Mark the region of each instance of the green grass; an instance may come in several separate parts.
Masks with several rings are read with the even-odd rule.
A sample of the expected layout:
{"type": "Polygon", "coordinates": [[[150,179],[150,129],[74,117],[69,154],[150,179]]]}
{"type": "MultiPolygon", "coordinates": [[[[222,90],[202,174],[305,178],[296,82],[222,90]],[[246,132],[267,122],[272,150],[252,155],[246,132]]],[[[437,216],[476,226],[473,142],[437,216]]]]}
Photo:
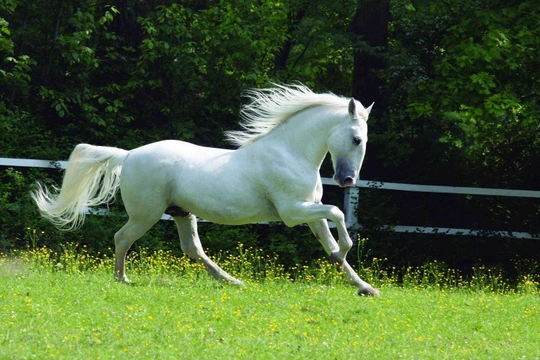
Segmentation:
{"type": "Polygon", "coordinates": [[[220,284],[211,279],[200,266],[167,253],[131,254],[129,274],[136,285],[129,286],[112,281],[112,259],[92,257],[69,246],[59,254],[43,249],[19,252],[9,256],[0,256],[0,359],[50,358],[71,359],[153,358],[164,359],[360,359],[371,357],[386,359],[540,359],[540,302],[537,274],[524,275],[515,290],[505,285],[488,270],[478,270],[476,280],[451,279],[451,272],[436,265],[427,266],[428,270],[410,269],[405,271],[405,285],[398,285],[391,272],[379,270],[376,262],[366,271],[377,276],[382,295],[376,298],[358,297],[354,288],[344,283],[336,270],[322,262],[311,268],[294,269],[290,275],[270,257],[265,257],[252,250],[242,250],[238,256],[220,256],[219,263],[247,282],[245,289],[220,284]]]}

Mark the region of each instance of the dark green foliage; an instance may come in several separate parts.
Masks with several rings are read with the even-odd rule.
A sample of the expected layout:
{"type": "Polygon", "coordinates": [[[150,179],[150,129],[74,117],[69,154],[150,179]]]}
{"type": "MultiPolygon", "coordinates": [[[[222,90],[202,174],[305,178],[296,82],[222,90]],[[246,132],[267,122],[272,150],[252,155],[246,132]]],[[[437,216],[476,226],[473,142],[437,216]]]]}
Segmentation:
{"type": "Polygon", "coordinates": [[[539,15],[534,1],[512,2],[496,1],[491,3],[464,0],[431,2],[417,1],[397,1],[392,9],[395,19],[391,24],[391,38],[393,42],[387,54],[387,68],[382,72],[392,99],[384,123],[377,123],[372,131],[386,141],[378,141],[377,156],[384,163],[386,158],[409,164],[420,164],[419,168],[397,173],[397,181],[426,174],[431,181],[437,183],[453,175],[451,184],[475,184],[494,187],[537,188],[538,183],[540,154],[538,150],[540,143],[538,115],[540,105],[538,97],[539,71],[536,62],[539,40],[537,36],[539,15]]]}
{"type": "MultiPolygon", "coordinates": [[[[451,0],[334,1],[272,0],[145,2],[130,0],[119,2],[90,1],[67,2],[63,0],[40,2],[5,0],[0,8],[0,157],[66,160],[75,144],[82,142],[127,148],[167,138],[184,139],[203,145],[224,146],[222,131],[236,128],[243,89],[268,86],[270,82],[302,82],[315,89],[377,102],[369,121],[370,139],[361,177],[366,179],[430,184],[535,189],[540,185],[539,76],[538,57],[540,16],[536,2],[451,0]]],[[[458,196],[361,190],[358,221],[371,231],[382,225],[411,225],[525,231],[538,235],[540,210],[537,200],[458,196]]],[[[0,250],[43,244],[53,247],[70,241],[102,253],[114,245],[112,237],[125,220],[121,204],[111,206],[114,215],[103,217],[89,216],[83,229],[72,233],[59,232],[40,218],[28,195],[36,180],[58,185],[62,175],[56,170],[0,169],[0,250]]],[[[372,254],[398,262],[405,258],[419,264],[430,258],[444,258],[449,262],[469,264],[475,256],[485,261],[507,261],[514,256],[536,256],[534,241],[406,235],[370,231],[372,254]]],[[[307,263],[325,254],[305,226],[291,229],[279,225],[234,227],[200,224],[204,246],[210,251],[233,250],[238,242],[278,253],[285,264],[307,263]]],[[[162,221],[134,246],[180,251],[173,223],[162,221]]],[[[342,191],[328,188],[323,201],[341,206],[342,191]]],[[[330,177],[333,169],[325,162],[322,174],[330,177]]]]}

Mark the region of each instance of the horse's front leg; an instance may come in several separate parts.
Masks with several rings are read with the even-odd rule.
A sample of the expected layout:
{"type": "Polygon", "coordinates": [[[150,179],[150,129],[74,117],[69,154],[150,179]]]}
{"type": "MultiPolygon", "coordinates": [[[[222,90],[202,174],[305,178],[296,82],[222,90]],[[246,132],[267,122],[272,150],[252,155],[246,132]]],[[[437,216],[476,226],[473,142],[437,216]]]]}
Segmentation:
{"type": "MultiPolygon", "coordinates": [[[[333,261],[333,257],[340,249],[329,229],[327,221],[323,219],[322,220],[315,221],[308,224],[315,236],[323,246],[325,250],[330,256],[330,261],[333,261]]],[[[360,278],[356,272],[348,263],[346,259],[342,259],[344,260],[340,263],[347,279],[351,284],[358,287],[358,294],[364,296],[372,296],[381,294],[378,290],[374,289],[371,285],[360,278]]]]}
{"type": "Polygon", "coordinates": [[[352,240],[351,240],[344,222],[344,214],[337,207],[330,205],[325,205],[316,203],[300,202],[288,207],[285,207],[278,210],[282,219],[287,226],[294,226],[303,223],[307,223],[330,257],[331,261],[340,263],[350,283],[358,287],[358,291],[359,295],[379,295],[379,291],[375,289],[368,283],[362,280],[351,267],[346,260],[347,253],[352,246],[352,240]],[[339,237],[338,243],[333,237],[328,227],[326,219],[335,223],[338,231],[339,237]]]}
{"type": "MultiPolygon", "coordinates": [[[[279,209],[280,216],[287,226],[295,226],[302,223],[310,223],[319,220],[327,219],[333,222],[336,226],[339,235],[338,242],[336,242],[330,233],[331,240],[324,240],[321,237],[320,240],[325,248],[329,253],[331,261],[341,264],[345,261],[348,252],[352,246],[352,241],[348,233],[345,223],[345,217],[342,211],[335,206],[308,202],[299,202],[279,209]]],[[[315,235],[318,236],[317,232],[315,235]]]]}

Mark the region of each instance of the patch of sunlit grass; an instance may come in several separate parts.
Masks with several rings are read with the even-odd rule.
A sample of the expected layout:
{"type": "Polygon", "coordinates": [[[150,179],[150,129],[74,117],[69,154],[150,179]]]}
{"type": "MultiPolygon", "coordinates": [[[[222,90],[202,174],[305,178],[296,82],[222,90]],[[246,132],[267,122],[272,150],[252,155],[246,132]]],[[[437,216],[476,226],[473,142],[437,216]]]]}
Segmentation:
{"type": "Polygon", "coordinates": [[[535,341],[540,335],[537,273],[528,273],[532,265],[521,264],[519,283],[510,287],[499,270],[478,266],[472,278],[464,279],[460,273],[439,262],[433,262],[417,268],[398,269],[385,266],[385,259],[363,259],[362,276],[384,290],[379,298],[359,298],[344,280],[341,271],[325,260],[315,261],[313,265],[286,269],[279,264],[277,257],[240,245],[234,253],[219,253],[213,257],[223,268],[246,282],[245,289],[220,284],[207,275],[202,265],[167,251],[150,252],[144,249],[130,253],[127,260],[128,270],[136,286],[125,286],[112,279],[113,253],[92,255],[84,248],[69,243],[57,252],[44,248],[18,250],[9,255],[0,254],[0,358],[113,358],[117,357],[170,359],[175,358],[236,358],[287,358],[302,359],[325,358],[362,358],[376,356],[384,358],[534,358],[540,356],[535,341]]]}

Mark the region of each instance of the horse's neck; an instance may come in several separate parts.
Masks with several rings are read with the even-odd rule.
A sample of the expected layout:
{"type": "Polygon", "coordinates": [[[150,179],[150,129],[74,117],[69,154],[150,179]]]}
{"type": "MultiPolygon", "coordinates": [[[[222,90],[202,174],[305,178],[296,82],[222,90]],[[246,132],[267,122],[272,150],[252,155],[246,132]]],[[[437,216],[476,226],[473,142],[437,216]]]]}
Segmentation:
{"type": "Polygon", "coordinates": [[[304,159],[311,163],[314,167],[319,168],[328,151],[327,142],[330,130],[335,126],[339,124],[339,118],[334,114],[330,114],[330,110],[319,106],[307,109],[299,113],[294,115],[276,129],[268,134],[266,140],[275,143],[280,149],[288,151],[295,157],[304,159]]]}

